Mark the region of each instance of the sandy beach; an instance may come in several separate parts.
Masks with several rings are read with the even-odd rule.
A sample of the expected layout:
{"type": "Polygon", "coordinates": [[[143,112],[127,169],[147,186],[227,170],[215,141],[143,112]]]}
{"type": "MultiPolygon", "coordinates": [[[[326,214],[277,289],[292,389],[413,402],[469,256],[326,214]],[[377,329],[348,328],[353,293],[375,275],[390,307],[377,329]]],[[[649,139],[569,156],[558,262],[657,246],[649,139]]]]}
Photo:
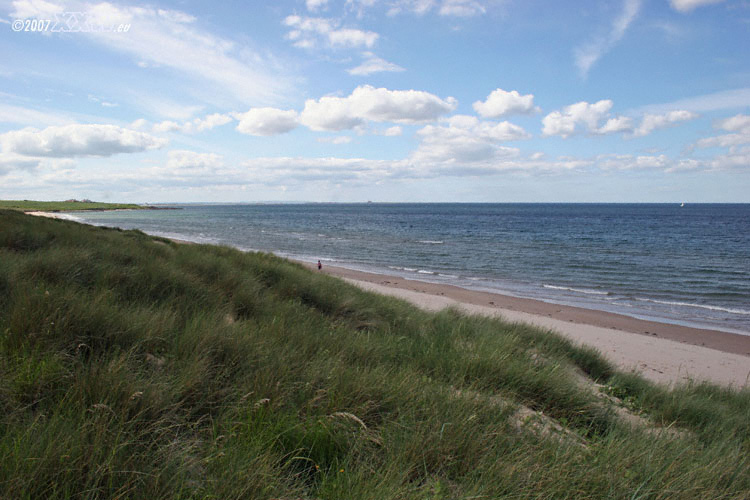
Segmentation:
{"type": "MultiPolygon", "coordinates": [[[[322,272],[342,278],[366,290],[401,298],[427,310],[440,310],[446,307],[457,307],[469,313],[496,316],[508,321],[528,323],[557,332],[576,342],[596,348],[621,369],[638,372],[650,380],[666,384],[677,384],[690,380],[710,382],[738,387],[747,387],[750,380],[750,336],[643,320],[606,312],[560,305],[480,291],[469,290],[455,286],[405,279],[398,277],[364,272],[326,265],[322,272]]],[[[312,268],[312,263],[302,263],[312,268]]]]}
{"type": "Polygon", "coordinates": [[[54,212],[35,211],[32,211],[28,212],[24,212],[28,215],[38,216],[57,219],[66,219],[66,218],[62,213],[54,212]]]}

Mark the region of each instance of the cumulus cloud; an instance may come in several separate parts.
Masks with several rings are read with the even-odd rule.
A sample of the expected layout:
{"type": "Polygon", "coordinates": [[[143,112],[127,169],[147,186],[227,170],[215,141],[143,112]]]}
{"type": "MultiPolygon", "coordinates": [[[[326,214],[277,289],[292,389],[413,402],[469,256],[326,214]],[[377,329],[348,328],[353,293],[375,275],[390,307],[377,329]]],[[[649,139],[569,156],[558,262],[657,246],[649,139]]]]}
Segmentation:
{"type": "Polygon", "coordinates": [[[717,128],[728,131],[732,132],[739,131],[743,131],[746,133],[750,133],[750,115],[745,115],[739,114],[732,117],[718,121],[717,128]]]}
{"type": "Polygon", "coordinates": [[[304,17],[297,15],[290,15],[284,19],[283,24],[291,29],[286,36],[297,48],[312,49],[322,45],[329,48],[372,48],[380,36],[377,33],[353,28],[341,28],[338,21],[332,19],[315,17],[304,17]]]}
{"type": "Polygon", "coordinates": [[[463,115],[455,115],[445,120],[446,126],[440,126],[428,125],[417,132],[421,139],[419,147],[412,155],[412,159],[418,161],[471,163],[519,155],[519,150],[499,145],[498,143],[531,138],[529,134],[521,127],[506,121],[497,123],[493,122],[480,121],[475,117],[463,115]]]}
{"type": "Polygon", "coordinates": [[[686,13],[691,11],[699,7],[721,3],[725,0],[669,0],[672,8],[682,13],[686,13]]]}
{"type": "Polygon", "coordinates": [[[608,134],[620,132],[628,132],[632,131],[633,125],[633,121],[630,117],[619,116],[608,119],[604,125],[597,130],[597,133],[602,134],[608,134]]]}
{"type": "Polygon", "coordinates": [[[379,72],[397,72],[404,71],[404,68],[378,57],[373,52],[363,52],[364,59],[360,65],[349,69],[346,71],[351,75],[364,76],[379,72]]]}
{"type": "Polygon", "coordinates": [[[624,0],[621,13],[615,18],[609,31],[606,35],[600,35],[586,43],[576,48],[574,52],[575,59],[575,63],[584,78],[587,76],[590,69],[601,57],[615,46],[623,37],[631,23],[635,20],[641,8],[642,0],[624,0]]]}
{"type": "Polygon", "coordinates": [[[723,130],[730,133],[702,139],[695,144],[700,148],[719,147],[728,147],[730,148],[746,144],[750,144],[750,115],[745,115],[739,114],[732,117],[721,120],[715,124],[715,128],[723,130]]]}
{"type": "Polygon", "coordinates": [[[130,128],[135,130],[139,130],[147,126],[148,122],[148,121],[142,118],[134,120],[130,125],[130,128]]]}
{"type": "Polygon", "coordinates": [[[223,158],[219,155],[211,153],[199,153],[187,150],[171,150],[168,154],[167,168],[173,170],[184,170],[188,169],[195,170],[212,170],[223,166],[223,158]]]}
{"type": "Polygon", "coordinates": [[[348,97],[324,97],[317,100],[307,100],[299,121],[314,131],[337,131],[355,128],[368,121],[379,122],[414,123],[432,121],[456,108],[457,102],[453,97],[442,99],[428,92],[413,90],[390,90],[367,85],[357,87],[348,97]]]}
{"type": "Polygon", "coordinates": [[[135,153],[160,148],[167,144],[166,140],[144,133],[112,125],[90,124],[72,124],[63,126],[52,126],[41,130],[29,128],[8,132],[0,135],[0,144],[4,153],[14,153],[25,156],[66,158],[79,157],[105,157],[120,153],[135,153]]]}
{"type": "Polygon", "coordinates": [[[296,111],[292,110],[283,110],[275,108],[265,107],[263,108],[253,108],[244,113],[235,113],[234,116],[239,122],[236,128],[239,132],[250,135],[261,136],[268,136],[282,134],[290,131],[298,126],[298,116],[296,111]]]}
{"type": "Polygon", "coordinates": [[[40,166],[41,159],[37,158],[32,158],[16,154],[0,153],[0,176],[4,175],[13,170],[31,170],[40,166]]]}
{"type": "Polygon", "coordinates": [[[584,101],[567,106],[561,111],[554,111],[543,118],[543,135],[548,136],[556,135],[566,138],[572,135],[578,131],[579,127],[585,127],[589,132],[596,133],[600,131],[598,127],[599,122],[607,116],[614,103],[610,100],[601,100],[592,104],[584,101]]]}
{"type": "Polygon", "coordinates": [[[534,106],[533,101],[534,97],[533,94],[521,95],[515,90],[509,92],[499,88],[489,94],[485,101],[477,101],[472,105],[479,115],[485,118],[497,118],[504,115],[517,113],[521,114],[537,112],[539,108],[534,106]]]}
{"type": "Polygon", "coordinates": [[[631,137],[643,137],[658,129],[674,126],[679,123],[697,118],[697,114],[684,110],[676,110],[660,114],[645,114],[642,118],[639,126],[634,127],[634,118],[623,116],[610,117],[609,112],[613,104],[611,100],[602,100],[592,104],[583,101],[566,107],[559,111],[554,111],[543,118],[543,135],[548,136],[556,135],[566,138],[580,131],[602,135],[621,132],[626,133],[631,137]],[[603,125],[598,125],[606,119],[603,125]]]}
{"type": "Polygon", "coordinates": [[[653,130],[669,127],[681,122],[691,120],[697,118],[698,114],[683,110],[677,110],[662,114],[646,114],[642,119],[641,123],[633,132],[633,137],[641,137],[650,134],[653,130]]]}
{"type": "MultiPolygon", "coordinates": [[[[198,118],[180,123],[169,120],[163,121],[153,125],[152,130],[157,133],[172,132],[180,132],[190,134],[207,130],[229,123],[233,119],[227,114],[213,113],[202,118],[198,118]]],[[[144,125],[137,120],[133,123],[139,122],[137,129],[144,125]]]]}

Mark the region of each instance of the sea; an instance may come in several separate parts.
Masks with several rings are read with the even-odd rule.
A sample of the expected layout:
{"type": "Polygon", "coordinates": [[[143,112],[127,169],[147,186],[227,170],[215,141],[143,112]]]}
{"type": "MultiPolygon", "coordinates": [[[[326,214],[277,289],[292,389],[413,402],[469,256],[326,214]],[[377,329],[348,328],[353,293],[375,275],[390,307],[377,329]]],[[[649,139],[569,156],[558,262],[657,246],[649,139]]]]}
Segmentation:
{"type": "Polygon", "coordinates": [[[362,203],[358,204],[295,204],[169,205],[177,209],[73,213],[67,216],[90,224],[142,230],[146,233],[196,242],[227,245],[244,250],[270,252],[285,257],[402,277],[624,314],[633,317],[750,335],[750,204],[396,204],[362,203]]]}

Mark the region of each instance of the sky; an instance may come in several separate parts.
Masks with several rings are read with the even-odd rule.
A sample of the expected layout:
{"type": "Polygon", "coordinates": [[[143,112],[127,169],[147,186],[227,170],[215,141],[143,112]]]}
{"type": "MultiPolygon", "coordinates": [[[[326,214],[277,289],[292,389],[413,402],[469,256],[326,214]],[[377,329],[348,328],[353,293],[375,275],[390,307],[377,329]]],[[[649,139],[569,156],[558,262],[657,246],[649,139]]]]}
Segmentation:
{"type": "Polygon", "coordinates": [[[335,202],[750,202],[750,0],[739,0],[340,0],[91,2],[75,0],[0,0],[0,199],[83,199],[138,203],[298,201],[335,202]]]}

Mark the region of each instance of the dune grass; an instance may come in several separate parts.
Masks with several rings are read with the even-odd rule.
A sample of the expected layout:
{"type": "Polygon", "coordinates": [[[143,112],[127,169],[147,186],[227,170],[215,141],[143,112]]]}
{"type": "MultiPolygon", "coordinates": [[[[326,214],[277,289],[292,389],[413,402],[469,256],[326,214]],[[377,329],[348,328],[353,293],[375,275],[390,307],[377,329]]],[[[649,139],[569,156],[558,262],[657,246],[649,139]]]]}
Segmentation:
{"type": "Polygon", "coordinates": [[[450,311],[427,313],[395,299],[372,294],[271,255],[203,245],[183,245],[137,232],[102,228],[0,210],[0,498],[313,498],[336,499],[583,498],[644,499],[691,498],[742,499],[750,492],[750,393],[698,383],[667,389],[632,374],[619,373],[595,352],[538,329],[450,311]],[[620,417],[619,405],[638,417],[638,424],[620,417]]]}
{"type": "Polygon", "coordinates": [[[114,203],[71,201],[42,201],[20,200],[0,200],[0,209],[8,209],[24,211],[49,211],[53,212],[64,211],[108,210],[123,209],[139,209],[150,208],[143,205],[114,203]]]}

